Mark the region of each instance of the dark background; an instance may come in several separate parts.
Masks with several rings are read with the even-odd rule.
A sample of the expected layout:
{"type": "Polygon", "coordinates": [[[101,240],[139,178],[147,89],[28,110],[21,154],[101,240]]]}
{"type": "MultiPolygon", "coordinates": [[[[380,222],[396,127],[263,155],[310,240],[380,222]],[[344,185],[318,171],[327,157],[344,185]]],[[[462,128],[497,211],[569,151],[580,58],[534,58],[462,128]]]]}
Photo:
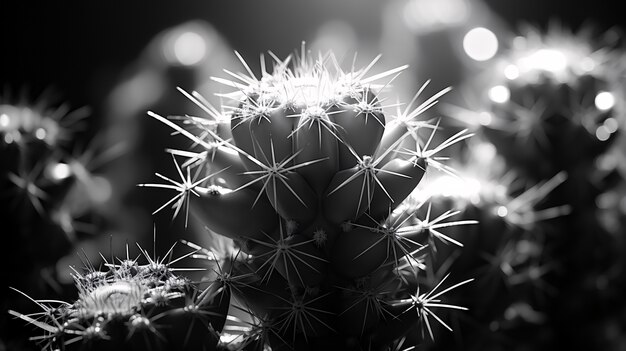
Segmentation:
{"type": "MultiPolygon", "coordinates": [[[[356,25],[359,35],[367,36],[368,31],[375,33],[380,27],[379,13],[386,1],[360,0],[284,0],[128,1],[4,1],[0,4],[0,27],[0,83],[11,91],[26,89],[34,95],[45,88],[54,87],[74,106],[91,105],[97,114],[103,96],[110,88],[125,65],[134,60],[150,39],[163,29],[191,19],[202,19],[208,21],[222,34],[232,47],[247,57],[257,57],[258,53],[272,50],[281,55],[286,55],[302,41],[307,39],[322,22],[333,18],[344,19],[356,25]]],[[[626,18],[615,1],[513,0],[486,0],[487,5],[506,22],[515,28],[520,22],[543,26],[556,19],[569,28],[576,29],[585,24],[593,24],[595,29],[602,30],[626,24],[626,18]]]]}

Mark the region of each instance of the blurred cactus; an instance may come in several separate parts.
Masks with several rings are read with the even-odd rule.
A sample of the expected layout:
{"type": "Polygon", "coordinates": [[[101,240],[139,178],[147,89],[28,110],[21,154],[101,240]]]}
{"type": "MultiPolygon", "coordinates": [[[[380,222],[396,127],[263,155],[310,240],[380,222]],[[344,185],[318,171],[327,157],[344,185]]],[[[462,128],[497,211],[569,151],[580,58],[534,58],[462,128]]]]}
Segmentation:
{"type": "Polygon", "coordinates": [[[426,83],[403,110],[398,105],[385,106],[384,91],[405,66],[374,74],[370,73],[379,57],[362,69],[343,70],[333,54],[326,54],[314,59],[302,47],[302,53],[281,60],[272,53],[273,73],[268,73],[265,57],[261,55],[261,77],[257,77],[239,54],[247,73],[226,72],[233,80],[213,78],[236,90],[222,96],[234,100],[237,105],[215,109],[199,94],[180,91],[208,114],[208,118],[190,116],[166,118],[152,112],[148,114],[194,142],[187,150],[170,150],[180,179],[176,180],[157,173],[166,183],[144,184],[140,186],[175,190],[177,194],[155,212],[172,205],[175,215],[185,212],[201,220],[210,232],[232,239],[231,252],[218,261],[218,279],[224,281],[234,297],[233,304],[250,315],[238,338],[244,349],[262,349],[266,344],[275,349],[385,349],[405,343],[409,329],[421,330],[418,342],[434,337],[437,325],[451,329],[434,311],[465,308],[442,302],[446,293],[473,280],[469,279],[448,287],[443,276],[435,281],[422,274],[430,240],[447,240],[440,228],[476,223],[472,221],[445,221],[456,213],[451,211],[434,219],[416,217],[418,207],[403,202],[419,183],[427,169],[450,171],[441,161],[441,151],[471,135],[462,130],[435,147],[432,142],[436,125],[416,118],[436,103],[445,90],[415,106],[426,83]],[[398,106],[396,115],[389,118],[384,110],[392,106],[398,106]]]}
{"type": "Polygon", "coordinates": [[[43,350],[215,350],[219,339],[218,333],[225,321],[229,300],[225,289],[217,281],[201,290],[188,279],[177,275],[173,264],[195,252],[173,259],[172,254],[173,246],[163,258],[152,256],[140,247],[141,254],[147,263],[140,263],[138,258],[133,259],[128,256],[117,263],[105,261],[106,271],[97,270],[87,261],[85,273],[75,271],[73,275],[78,293],[78,298],[74,303],[52,300],[32,300],[42,310],[29,316],[11,310],[10,313],[39,328],[44,334],[30,338],[41,344],[43,350]]]}
{"type": "MultiPolygon", "coordinates": [[[[619,68],[623,54],[612,31],[600,38],[595,38],[590,31],[575,34],[554,26],[544,31],[532,28],[512,40],[512,46],[502,50],[483,72],[468,84],[467,94],[471,89],[480,93],[467,110],[451,106],[448,113],[466,125],[471,125],[480,138],[493,144],[507,171],[516,175],[516,181],[525,187],[533,185],[542,209],[527,218],[528,222],[517,235],[506,234],[495,248],[483,238],[502,235],[502,225],[478,215],[483,239],[475,247],[487,255],[482,263],[492,262],[497,273],[501,275],[500,284],[506,281],[510,290],[488,289],[492,304],[499,305],[486,314],[472,314],[462,338],[477,349],[551,349],[555,347],[614,349],[613,341],[602,336],[590,337],[586,331],[597,330],[610,313],[615,300],[606,296],[620,295],[619,281],[614,274],[622,240],[605,225],[613,222],[612,231],[618,229],[616,212],[599,207],[600,198],[611,199],[620,180],[614,146],[625,120],[623,71],[619,68]],[[510,300],[524,290],[518,285],[512,291],[510,281],[522,277],[530,288],[516,301],[510,300]],[[490,334],[498,330],[500,338],[479,338],[475,330],[490,334]],[[517,267],[510,262],[519,262],[524,257],[531,259],[532,265],[517,267]],[[580,301],[595,301],[581,305],[580,301]]],[[[508,217],[518,198],[528,198],[525,190],[518,197],[508,200],[492,218],[508,217]]],[[[489,207],[489,201],[480,200],[479,205],[489,207]]],[[[476,276],[488,278],[477,270],[476,276]]],[[[473,246],[469,237],[464,243],[473,246]]]]}
{"type": "MultiPolygon", "coordinates": [[[[0,173],[0,189],[3,230],[2,263],[4,267],[13,267],[2,271],[2,279],[6,284],[36,294],[63,296],[67,287],[58,278],[57,264],[60,258],[72,251],[81,238],[95,235],[107,225],[107,211],[103,209],[111,190],[107,179],[97,173],[106,162],[117,155],[121,148],[114,147],[104,151],[98,149],[97,140],[82,145],[76,140],[88,112],[86,108],[71,110],[67,104],[54,105],[51,96],[45,94],[34,103],[25,98],[15,101],[8,97],[0,105],[0,155],[2,162],[0,173]],[[14,264],[17,258],[22,264],[14,264]]],[[[2,339],[9,338],[15,326],[1,318],[2,339]]],[[[19,304],[4,290],[3,308],[19,308],[19,304]]]]}
{"type": "Polygon", "coordinates": [[[471,227],[457,228],[449,233],[450,238],[463,241],[464,247],[437,245],[438,254],[432,264],[434,274],[439,270],[451,270],[459,277],[475,277],[475,283],[463,291],[464,304],[471,311],[462,316],[454,316],[456,338],[434,343],[428,349],[441,350],[458,349],[471,350],[515,348],[522,349],[531,345],[537,347],[551,330],[545,325],[546,317],[545,304],[555,292],[550,282],[555,273],[562,269],[553,258],[550,236],[554,234],[554,220],[570,213],[570,206],[548,202],[551,195],[566,179],[565,173],[559,173],[549,180],[532,185],[512,171],[507,169],[503,157],[497,154],[495,145],[476,139],[471,140],[453,165],[457,176],[435,174],[427,183],[428,187],[418,187],[412,196],[416,202],[428,202],[432,212],[440,212],[442,208],[453,207],[459,209],[464,217],[477,218],[478,224],[471,227]]]}
{"type": "Polygon", "coordinates": [[[562,170],[568,171],[571,178],[580,169],[584,169],[583,179],[593,179],[588,173],[596,169],[593,164],[611,145],[618,131],[624,107],[622,99],[623,89],[618,70],[620,51],[611,48],[607,42],[610,38],[596,41],[587,33],[575,35],[562,29],[552,28],[546,34],[532,29],[513,40],[513,47],[503,53],[495,67],[497,71],[489,76],[493,79],[485,97],[485,111],[491,114],[491,121],[485,123],[483,130],[486,137],[494,143],[510,165],[531,179],[545,179],[562,170]]]}

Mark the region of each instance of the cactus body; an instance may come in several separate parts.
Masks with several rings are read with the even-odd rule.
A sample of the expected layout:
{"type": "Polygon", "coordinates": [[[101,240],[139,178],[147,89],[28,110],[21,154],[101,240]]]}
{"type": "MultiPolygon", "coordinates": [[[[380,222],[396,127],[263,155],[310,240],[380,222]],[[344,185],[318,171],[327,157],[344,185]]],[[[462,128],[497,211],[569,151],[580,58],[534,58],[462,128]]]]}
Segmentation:
{"type": "MultiPolygon", "coordinates": [[[[386,115],[380,96],[387,91],[384,79],[402,71],[403,67],[368,76],[378,57],[364,69],[344,72],[332,54],[320,55],[316,61],[303,52],[297,59],[290,57],[283,61],[275,57],[274,71],[271,75],[263,65],[261,78],[242,60],[248,74],[228,72],[238,81],[217,80],[237,89],[228,96],[234,100],[230,121],[231,138],[208,129],[202,132],[211,140],[201,139],[169,120],[154,113],[150,115],[180,132],[206,150],[214,143],[237,152],[245,171],[239,174],[247,180],[235,180],[236,173],[223,170],[228,176],[224,184],[216,185],[216,180],[224,166],[204,157],[205,165],[217,175],[198,180],[188,179],[176,189],[180,192],[174,205],[177,212],[190,196],[192,211],[215,233],[233,238],[243,252],[221,264],[231,267],[233,297],[241,301],[253,321],[241,343],[251,346],[269,343],[272,349],[294,348],[303,349],[334,346],[352,349],[378,347],[383,348],[395,342],[394,338],[379,340],[374,332],[377,326],[391,327],[392,321],[404,313],[399,307],[389,313],[388,306],[412,294],[413,287],[396,277],[401,274],[418,275],[426,243],[414,238],[417,233],[408,219],[416,215],[414,209],[401,205],[420,182],[429,165],[436,160],[435,154],[464,138],[463,132],[439,147],[428,149],[430,141],[422,143],[410,125],[395,120],[413,119],[426,110],[406,111],[407,116],[386,115]],[[383,274],[397,285],[392,289],[383,289],[375,284],[365,289],[361,284],[383,274]],[[425,147],[405,148],[403,142],[425,147]],[[387,123],[394,126],[393,132],[386,133],[387,123]],[[336,295],[346,289],[350,290],[340,298],[336,295]],[[358,319],[356,326],[343,325],[358,319]],[[228,189],[225,184],[240,184],[228,189]]],[[[410,320],[418,324],[425,320],[415,314],[410,320]]],[[[419,300],[407,301],[401,306],[409,306],[419,300]]],[[[143,186],[163,187],[156,183],[143,186]]]]}

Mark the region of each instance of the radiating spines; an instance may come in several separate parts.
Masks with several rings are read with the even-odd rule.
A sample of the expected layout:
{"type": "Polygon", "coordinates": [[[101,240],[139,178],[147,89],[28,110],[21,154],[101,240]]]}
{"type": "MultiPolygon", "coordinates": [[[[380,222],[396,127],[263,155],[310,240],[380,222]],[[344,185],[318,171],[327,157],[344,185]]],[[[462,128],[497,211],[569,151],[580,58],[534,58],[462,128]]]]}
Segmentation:
{"type": "Polygon", "coordinates": [[[185,162],[180,165],[184,168],[195,167],[205,169],[205,173],[214,173],[219,180],[219,185],[225,185],[230,188],[235,189],[253,180],[251,176],[244,174],[248,171],[238,153],[234,150],[220,143],[211,143],[210,149],[200,152],[175,149],[167,149],[166,151],[174,155],[188,158],[185,162]]]}
{"type": "Polygon", "coordinates": [[[264,241],[256,241],[266,248],[265,253],[258,256],[264,260],[264,265],[270,274],[275,270],[286,279],[289,284],[300,287],[314,287],[323,282],[326,278],[328,267],[328,260],[325,255],[315,244],[314,240],[298,234],[291,235],[281,232],[279,239],[268,238],[264,241]]]}
{"type": "Polygon", "coordinates": [[[423,139],[422,130],[437,129],[437,125],[428,120],[424,121],[417,119],[423,114],[438,103],[438,99],[450,91],[450,87],[443,89],[425,100],[415,107],[413,107],[418,101],[426,87],[429,85],[430,81],[426,81],[416,93],[408,104],[402,109],[400,105],[396,106],[396,113],[389,116],[382,139],[376,154],[379,155],[386,152],[396,141],[408,133],[410,137],[406,138],[391,151],[381,163],[385,164],[394,158],[409,158],[401,151],[416,151],[418,143],[423,139]]]}

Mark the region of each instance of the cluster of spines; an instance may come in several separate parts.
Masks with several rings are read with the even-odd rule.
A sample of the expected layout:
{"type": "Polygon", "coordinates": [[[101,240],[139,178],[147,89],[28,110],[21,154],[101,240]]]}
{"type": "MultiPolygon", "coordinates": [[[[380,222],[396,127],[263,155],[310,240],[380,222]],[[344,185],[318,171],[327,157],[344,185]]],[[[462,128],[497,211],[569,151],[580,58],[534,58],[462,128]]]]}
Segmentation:
{"type": "Polygon", "coordinates": [[[209,119],[192,116],[182,117],[183,126],[154,112],[148,114],[194,142],[189,150],[171,150],[180,181],[160,175],[168,184],[145,184],[141,186],[172,189],[178,194],[155,212],[172,205],[176,214],[185,207],[201,220],[211,232],[231,238],[240,252],[235,260],[229,260],[228,284],[258,322],[250,337],[266,340],[276,349],[302,344],[321,345],[326,341],[353,347],[384,347],[398,341],[415,323],[421,323],[433,338],[430,316],[449,329],[428,307],[458,308],[441,302],[437,299],[442,293],[421,294],[418,287],[427,283],[422,279],[416,284],[428,252],[428,240],[440,239],[447,243],[462,244],[440,232],[441,228],[476,223],[472,221],[444,222],[458,212],[448,211],[434,218],[418,219],[416,208],[400,205],[420,182],[427,168],[453,173],[438,153],[472,135],[462,131],[432,148],[436,124],[416,118],[434,105],[448,88],[414,107],[426,83],[403,110],[399,104],[386,105],[382,94],[405,66],[368,76],[379,57],[362,69],[343,70],[333,54],[320,55],[314,60],[304,51],[298,57],[290,56],[283,61],[271,53],[274,64],[273,74],[268,72],[262,55],[260,79],[238,54],[248,74],[226,71],[234,80],[214,78],[237,91],[222,96],[234,100],[235,106],[212,107],[199,94],[180,91],[208,114],[209,119]],[[398,106],[396,118],[385,117],[385,109],[398,106]],[[355,322],[358,327],[347,331],[341,327],[355,322]],[[393,292],[383,289],[390,281],[395,283],[393,292]],[[186,158],[181,167],[176,157],[186,158]],[[423,139],[423,130],[433,130],[423,139]],[[383,85],[374,82],[389,78],[383,85]],[[338,306],[336,295],[343,296],[338,306]],[[394,329],[400,333],[386,333],[394,329]]]}
{"type": "Polygon", "coordinates": [[[140,257],[108,262],[103,256],[106,270],[96,270],[87,258],[86,273],[75,270],[73,275],[79,298],[73,303],[49,300],[35,300],[25,295],[43,310],[32,314],[23,314],[13,311],[8,312],[41,329],[44,334],[30,339],[41,344],[43,350],[168,350],[174,348],[184,350],[216,350],[219,340],[219,333],[224,325],[231,295],[220,281],[213,281],[203,290],[186,278],[176,272],[192,269],[174,268],[173,264],[197,252],[193,251],[177,258],[172,258],[173,245],[164,258],[150,256],[147,251],[140,247],[141,255],[148,262],[139,264],[140,257]]]}

